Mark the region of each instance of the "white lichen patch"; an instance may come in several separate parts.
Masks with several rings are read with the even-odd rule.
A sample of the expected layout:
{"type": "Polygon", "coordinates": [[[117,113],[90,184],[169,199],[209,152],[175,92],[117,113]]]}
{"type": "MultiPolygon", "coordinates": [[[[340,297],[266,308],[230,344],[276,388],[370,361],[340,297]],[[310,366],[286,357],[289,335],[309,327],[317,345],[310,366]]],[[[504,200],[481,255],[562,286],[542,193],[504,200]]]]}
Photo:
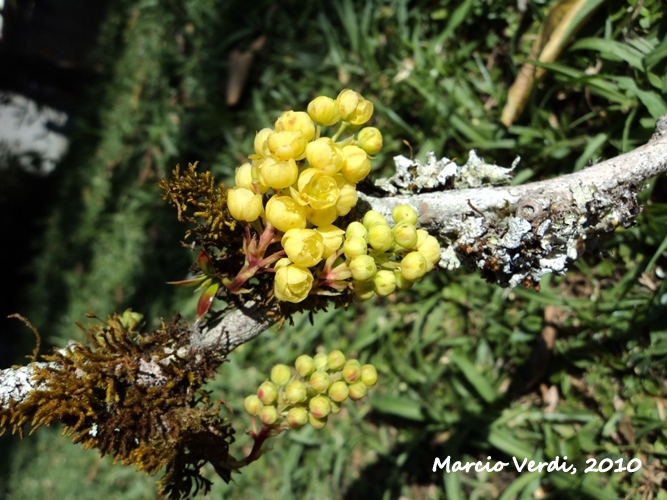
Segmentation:
{"type": "Polygon", "coordinates": [[[511,179],[511,173],[519,161],[518,156],[510,169],[487,163],[477,155],[475,151],[471,149],[467,162],[460,167],[454,162],[446,157],[438,160],[433,152],[427,153],[426,163],[401,156],[394,157],[395,173],[391,178],[376,180],[375,185],[384,191],[392,195],[397,194],[419,193],[425,190],[434,190],[447,187],[460,189],[477,187],[487,184],[505,184],[511,179]]]}

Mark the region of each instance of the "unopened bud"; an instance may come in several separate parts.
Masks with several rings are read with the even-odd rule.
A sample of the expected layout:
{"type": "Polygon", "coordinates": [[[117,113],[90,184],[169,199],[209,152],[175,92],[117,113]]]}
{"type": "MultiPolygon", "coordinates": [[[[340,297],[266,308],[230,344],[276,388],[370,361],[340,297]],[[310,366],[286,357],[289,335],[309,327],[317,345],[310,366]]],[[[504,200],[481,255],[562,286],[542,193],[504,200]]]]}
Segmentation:
{"type": "Polygon", "coordinates": [[[301,355],[296,359],[295,363],[295,367],[299,375],[304,378],[308,376],[314,372],[316,368],[314,363],[313,358],[307,355],[301,355]]]}
{"type": "Polygon", "coordinates": [[[345,356],[342,351],[338,350],[332,350],[328,355],[328,366],[330,370],[335,371],[339,371],[343,368],[346,361],[345,356]]]}
{"type": "Polygon", "coordinates": [[[366,395],[367,391],[367,385],[361,381],[351,384],[349,387],[349,397],[354,400],[360,400],[366,395]]]}
{"type": "Polygon", "coordinates": [[[341,402],[347,399],[349,395],[349,389],[347,383],[341,380],[340,380],[333,383],[329,389],[328,394],[331,399],[336,402],[341,402]]]}
{"type": "Polygon", "coordinates": [[[322,395],[318,395],[311,399],[309,404],[309,408],[312,415],[316,418],[320,419],[325,417],[329,414],[331,410],[330,401],[327,397],[322,395]]]}
{"type": "Polygon", "coordinates": [[[268,406],[264,406],[260,412],[259,417],[264,424],[268,425],[272,425],[278,420],[279,416],[278,412],[275,406],[270,405],[268,406]]]}
{"type": "Polygon", "coordinates": [[[283,386],[287,384],[292,376],[290,368],[286,365],[282,364],[278,364],[273,367],[271,371],[271,381],[278,386],[283,386]]]}
{"type": "Polygon", "coordinates": [[[305,384],[300,381],[296,380],[287,384],[285,391],[285,397],[286,401],[290,404],[297,404],[306,401],[307,397],[307,389],[305,384]]]}
{"type": "Polygon", "coordinates": [[[309,380],[311,388],[319,393],[325,393],[330,386],[331,382],[330,376],[326,372],[318,370],[312,374],[309,380]]]}
{"type": "Polygon", "coordinates": [[[273,382],[269,381],[265,381],[258,387],[257,395],[261,402],[265,405],[270,405],[274,403],[277,399],[278,391],[277,386],[273,382]]]}
{"type": "Polygon", "coordinates": [[[316,370],[326,370],[328,366],[328,355],[325,353],[319,353],[315,355],[314,359],[314,363],[316,370]]]}
{"type": "Polygon", "coordinates": [[[244,400],[244,407],[249,414],[254,416],[258,415],[261,410],[263,406],[262,402],[260,400],[257,395],[249,395],[244,400]]]}
{"type": "Polygon", "coordinates": [[[366,364],[361,367],[361,379],[364,384],[369,387],[374,386],[377,382],[378,377],[376,368],[371,364],[366,364]]]}
{"type": "Polygon", "coordinates": [[[308,423],[308,412],[306,408],[300,407],[294,407],[289,410],[286,418],[288,423],[292,429],[298,429],[302,427],[308,423]]]}

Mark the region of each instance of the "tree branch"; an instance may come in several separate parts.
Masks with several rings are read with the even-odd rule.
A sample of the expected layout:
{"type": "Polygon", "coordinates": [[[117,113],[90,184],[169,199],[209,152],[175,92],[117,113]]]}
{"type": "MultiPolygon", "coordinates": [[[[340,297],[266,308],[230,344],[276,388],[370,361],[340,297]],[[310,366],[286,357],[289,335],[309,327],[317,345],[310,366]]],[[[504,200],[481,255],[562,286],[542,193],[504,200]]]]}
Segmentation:
{"type": "MultiPolygon", "coordinates": [[[[485,187],[432,191],[450,185],[473,184],[480,174],[492,179],[503,176],[503,169],[479,162],[473,153],[467,165],[459,168],[446,159],[426,165],[399,158],[396,166],[404,172],[393,181],[379,183],[386,191],[399,192],[401,185],[416,185],[428,188],[430,192],[381,196],[360,195],[360,199],[388,217],[396,204],[408,203],[417,209],[421,226],[438,237],[443,249],[440,263],[443,268],[452,269],[463,264],[480,270],[486,278],[503,286],[536,286],[544,274],[565,271],[567,263],[580,256],[584,240],[632,223],[641,210],[635,197],[648,179],[667,171],[667,115],[658,120],[655,133],[647,144],[630,152],[569,175],[519,186],[485,187]]],[[[213,350],[223,357],[241,344],[252,340],[276,322],[270,311],[250,301],[245,306],[226,315],[215,325],[199,329],[198,323],[193,326],[192,351],[213,350]]],[[[23,400],[34,388],[32,377],[36,364],[0,370],[0,410],[23,400]]],[[[165,379],[159,375],[160,366],[146,366],[147,376],[137,378],[147,385],[165,379]]]]}

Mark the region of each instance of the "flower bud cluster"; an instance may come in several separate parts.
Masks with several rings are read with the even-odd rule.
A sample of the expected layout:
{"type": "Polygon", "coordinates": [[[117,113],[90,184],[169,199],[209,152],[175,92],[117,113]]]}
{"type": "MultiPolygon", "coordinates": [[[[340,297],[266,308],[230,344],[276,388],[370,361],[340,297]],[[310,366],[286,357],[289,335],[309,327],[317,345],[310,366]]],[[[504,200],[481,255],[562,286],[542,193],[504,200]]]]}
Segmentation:
{"type": "Polygon", "coordinates": [[[392,228],[379,212],[372,210],[365,214],[362,222],[353,222],[348,225],[342,247],[346,264],[351,274],[353,290],[359,299],[367,300],[376,294],[383,297],[392,294],[396,289],[407,290],[436,265],[440,258],[440,247],[438,241],[426,231],[416,228],[418,213],[408,205],[397,205],[392,212],[392,217],[395,223],[392,228]]]}
{"type": "Polygon", "coordinates": [[[271,377],[259,386],[257,393],[245,398],[244,405],[247,412],[258,417],[264,425],[284,429],[298,429],[308,424],[319,430],[326,425],[329,415],[338,413],[343,402],[348,399],[357,400],[361,399],[366,395],[368,388],[377,384],[377,371],[372,364],[361,365],[356,359],[347,359],[341,351],[335,350],[327,354],[320,353],[313,357],[306,355],[299,356],[295,363],[295,371],[283,364],[275,365],[271,371],[271,377]]]}
{"type": "Polygon", "coordinates": [[[407,288],[430,270],[439,259],[439,247],[436,240],[424,231],[416,229],[417,214],[408,206],[399,207],[392,229],[378,212],[367,213],[362,223],[356,222],[344,229],[338,221],[356,205],[358,198],[356,185],[368,175],[371,169],[370,159],[382,148],[382,134],[374,127],[362,127],[372,116],[373,104],[354,91],[345,89],[334,99],[321,95],[309,103],[307,112],[285,111],[271,128],[265,128],[256,134],[253,153],[249,162],[236,169],[235,186],[228,190],[228,211],[233,218],[249,223],[260,232],[263,225],[271,230],[273,241],[280,241],[285,257],[278,255],[272,260],[274,272],[274,296],[281,301],[299,303],[312,294],[334,294],[352,290],[362,299],[376,295],[387,296],[396,288],[407,288]],[[338,126],[331,137],[322,135],[322,127],[338,126]]]}

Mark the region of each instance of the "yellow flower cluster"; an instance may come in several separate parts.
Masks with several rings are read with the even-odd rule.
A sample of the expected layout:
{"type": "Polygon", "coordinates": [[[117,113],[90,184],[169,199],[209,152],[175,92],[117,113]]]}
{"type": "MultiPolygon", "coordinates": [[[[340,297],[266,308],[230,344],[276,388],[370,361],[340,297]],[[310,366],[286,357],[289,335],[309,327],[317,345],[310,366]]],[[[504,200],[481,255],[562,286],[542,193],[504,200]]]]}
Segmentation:
{"type": "Polygon", "coordinates": [[[326,425],[329,414],[335,414],[340,411],[341,405],[346,399],[359,400],[365,396],[369,387],[374,386],[377,382],[377,371],[372,364],[361,365],[356,359],[347,360],[341,350],[334,350],[327,354],[321,353],[313,357],[306,355],[299,356],[295,363],[295,375],[287,365],[279,364],[273,367],[270,378],[261,384],[256,393],[245,398],[244,405],[247,412],[254,416],[258,416],[264,425],[276,428],[288,428],[297,429],[309,424],[318,430],[326,425]]]}
{"type": "Polygon", "coordinates": [[[232,217],[250,224],[259,231],[269,230],[281,243],[285,257],[275,261],[274,293],[278,300],[296,303],[303,301],[310,293],[336,293],[352,287],[359,297],[366,298],[376,292],[383,296],[392,292],[396,279],[400,288],[418,279],[438,261],[434,256],[433,238],[415,229],[416,212],[411,223],[401,220],[393,230],[375,218],[373,222],[353,223],[365,228],[363,234],[341,228],[335,224],[339,218],[348,214],[358,201],[356,186],[371,170],[370,158],[382,148],[382,135],[376,127],[362,127],[372,116],[373,104],[354,91],[347,89],[341,92],[335,100],[322,95],[311,101],[306,112],[286,111],[278,118],[273,128],[265,128],[256,134],[251,161],[236,169],[235,187],[228,190],[228,210],[232,217]],[[404,252],[414,250],[403,257],[400,266],[389,258],[387,252],[404,252]],[[324,126],[338,126],[332,137],[322,136],[324,126]],[[399,278],[392,278],[387,273],[394,275],[394,267],[402,269],[399,278]],[[390,270],[376,272],[377,268],[388,266],[390,270]],[[425,245],[432,250],[419,251],[425,245]]]}

